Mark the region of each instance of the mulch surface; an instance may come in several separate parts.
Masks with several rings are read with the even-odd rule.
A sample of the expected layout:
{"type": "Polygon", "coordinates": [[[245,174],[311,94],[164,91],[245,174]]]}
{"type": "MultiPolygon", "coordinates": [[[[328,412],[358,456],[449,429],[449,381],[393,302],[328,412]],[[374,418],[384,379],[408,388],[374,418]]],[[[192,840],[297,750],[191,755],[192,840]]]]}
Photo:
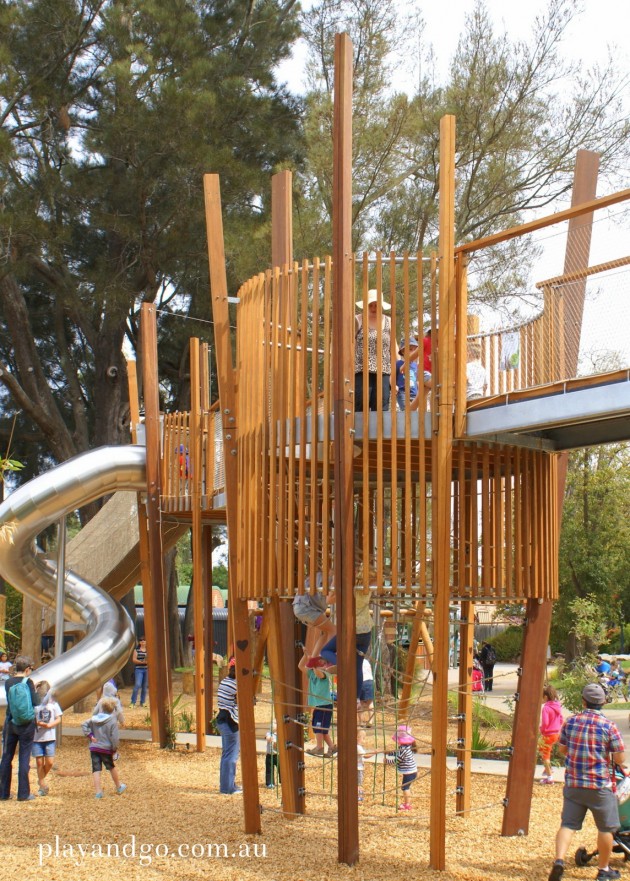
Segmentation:
{"type": "MultiPolygon", "coordinates": [[[[306,756],[307,815],[291,819],[283,817],[279,791],[264,788],[264,755],[258,756],[262,835],[244,834],[242,795],[224,796],[218,792],[219,749],[208,749],[203,755],[179,745],[174,751],[162,750],[150,743],[122,741],[118,769],[129,790],[118,797],[108,774],[103,774],[105,799],[94,799],[87,745],[82,738],[65,736],[50,779],[50,794],[29,803],[3,802],[0,853],[3,879],[59,881],[91,881],[114,878],[129,881],[224,879],[228,881],[326,881],[333,878],[354,881],[453,879],[460,881],[512,881],[516,879],[546,879],[553,859],[553,843],[560,816],[562,786],[534,786],[529,835],[507,839],[500,836],[506,778],[474,774],[471,812],[463,817],[455,816],[455,773],[447,773],[446,871],[429,870],[429,774],[421,769],[412,790],[413,813],[406,815],[397,811],[396,773],[389,765],[367,766],[365,776],[365,800],[360,806],[360,860],[352,868],[337,862],[336,761],[306,756]]],[[[571,863],[573,852],[580,844],[594,850],[596,830],[589,818],[582,833],[576,833],[564,879],[595,878],[596,865],[580,869],[571,863]]],[[[147,710],[126,711],[128,728],[141,725],[146,718],[147,710]]],[[[65,725],[74,725],[88,716],[65,713],[65,725]]],[[[31,770],[32,792],[37,792],[35,769],[31,770]]]]}

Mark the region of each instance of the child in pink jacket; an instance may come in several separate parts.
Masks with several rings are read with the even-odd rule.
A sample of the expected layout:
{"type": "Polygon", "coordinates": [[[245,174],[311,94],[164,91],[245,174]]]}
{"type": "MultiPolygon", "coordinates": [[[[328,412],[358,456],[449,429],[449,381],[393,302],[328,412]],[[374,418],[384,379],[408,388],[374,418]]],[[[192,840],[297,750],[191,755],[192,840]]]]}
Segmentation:
{"type": "Polygon", "coordinates": [[[540,729],[541,737],[539,745],[539,751],[544,767],[543,774],[539,782],[543,784],[554,784],[550,761],[552,749],[558,738],[563,722],[563,716],[557,692],[553,686],[548,685],[543,688],[544,702],[542,708],[540,729]]]}

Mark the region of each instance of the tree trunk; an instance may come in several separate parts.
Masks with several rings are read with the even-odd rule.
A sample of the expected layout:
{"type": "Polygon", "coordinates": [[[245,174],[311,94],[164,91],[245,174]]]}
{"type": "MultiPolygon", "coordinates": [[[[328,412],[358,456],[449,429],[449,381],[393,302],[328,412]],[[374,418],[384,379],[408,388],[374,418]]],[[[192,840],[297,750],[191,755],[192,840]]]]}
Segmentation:
{"type": "Polygon", "coordinates": [[[565,653],[565,662],[568,666],[572,664],[578,656],[578,651],[577,642],[575,634],[572,631],[567,638],[565,653]]]}

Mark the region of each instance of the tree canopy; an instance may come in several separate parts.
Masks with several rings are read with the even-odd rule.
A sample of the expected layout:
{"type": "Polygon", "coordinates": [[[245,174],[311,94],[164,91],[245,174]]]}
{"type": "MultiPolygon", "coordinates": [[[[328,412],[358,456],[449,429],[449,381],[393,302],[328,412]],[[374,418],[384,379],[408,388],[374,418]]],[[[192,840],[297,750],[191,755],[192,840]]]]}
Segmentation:
{"type": "MultiPolygon", "coordinates": [[[[58,462],[95,445],[127,441],[129,413],[123,342],[137,352],[137,318],[141,302],[155,302],[161,311],[202,319],[210,319],[202,183],[203,172],[220,171],[232,284],[259,269],[268,229],[268,177],[281,164],[299,162],[298,104],[275,79],[274,68],[287,55],[298,32],[296,0],[224,0],[202,3],[191,0],[36,0],[30,3],[6,2],[1,6],[0,106],[0,398],[5,416],[18,412],[19,455],[33,471],[38,465],[28,457],[49,456],[58,462]]],[[[176,397],[184,385],[186,341],[192,334],[207,338],[208,325],[166,322],[161,330],[161,369],[166,392],[176,397]]]]}
{"type": "MultiPolygon", "coordinates": [[[[332,125],[333,37],[335,31],[348,30],[355,46],[354,139],[354,249],[425,251],[436,244],[438,217],[439,118],[446,113],[457,116],[456,192],[456,241],[474,240],[522,221],[526,213],[543,210],[571,188],[576,151],[581,148],[599,152],[602,178],[610,179],[627,166],[630,124],[622,112],[622,97],[629,85],[629,76],[619,71],[612,57],[602,69],[583,70],[578,62],[566,62],[561,51],[567,27],[578,11],[576,0],[551,0],[545,13],[536,19],[530,39],[523,42],[495,32],[482,0],[466,18],[446,82],[437,81],[432,71],[430,51],[425,57],[412,95],[395,90],[390,75],[394,60],[416,52],[430,40],[421,20],[404,18],[395,0],[322,0],[309,12],[304,31],[309,47],[309,89],[306,99],[305,129],[308,149],[301,181],[302,193],[297,229],[307,254],[329,250],[332,168],[329,146],[332,125]]],[[[475,256],[478,281],[473,300],[491,299],[520,290],[533,246],[521,240],[505,244],[497,254],[475,256]]]]}
{"type": "MultiPolygon", "coordinates": [[[[431,39],[419,17],[404,16],[395,0],[320,0],[300,18],[297,0],[122,0],[11,0],[0,5],[0,188],[0,405],[0,439],[8,437],[15,414],[20,448],[6,452],[25,462],[25,475],[40,470],[42,457],[61,461],[93,445],[126,441],[129,414],[123,345],[139,358],[138,315],[141,302],[155,302],[160,312],[160,379],[164,403],[187,407],[187,341],[192,334],[211,339],[202,184],[203,172],[219,171],[224,209],[228,278],[232,289],[269,262],[269,177],[276,170],[289,167],[295,171],[295,253],[297,257],[329,253],[332,173],[331,143],[334,33],[349,30],[355,48],[354,153],[354,242],[356,249],[426,250],[435,244],[437,229],[439,118],[446,112],[457,116],[457,239],[461,241],[493,232],[545,207],[569,189],[576,150],[582,146],[600,152],[602,173],[611,176],[628,164],[629,123],[618,111],[626,81],[611,59],[604,69],[587,71],[562,61],[561,42],[577,6],[574,0],[552,0],[525,43],[494,32],[482,1],[467,16],[446,82],[437,82],[426,50],[412,94],[398,92],[392,83],[400,52],[410,58],[431,39]],[[301,29],[308,45],[309,92],[300,100],[277,82],[277,64],[289,55],[301,29]]],[[[474,299],[493,299],[520,290],[531,254],[528,243],[513,241],[476,260],[474,299]]]]}
{"type": "Polygon", "coordinates": [[[596,603],[602,621],[609,625],[630,619],[630,447],[625,443],[575,451],[570,455],[562,523],[560,551],[560,599],[554,610],[552,634],[556,645],[574,645],[575,600],[596,603]]]}

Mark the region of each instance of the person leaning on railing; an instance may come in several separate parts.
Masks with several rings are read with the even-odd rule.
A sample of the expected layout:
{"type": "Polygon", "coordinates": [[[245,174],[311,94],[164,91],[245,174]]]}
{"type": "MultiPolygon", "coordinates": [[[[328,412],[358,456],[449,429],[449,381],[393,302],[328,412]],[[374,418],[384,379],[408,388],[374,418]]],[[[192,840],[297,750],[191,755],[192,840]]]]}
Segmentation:
{"type": "MultiPolygon", "coordinates": [[[[378,338],[378,303],[380,299],[382,312],[390,311],[390,305],[376,289],[370,289],[367,295],[367,336],[365,332],[363,311],[355,316],[355,411],[363,411],[363,380],[366,358],[366,335],[367,337],[368,404],[370,410],[377,410],[377,390],[379,375],[382,386],[382,410],[389,411],[390,401],[392,381],[392,345],[399,350],[396,340],[392,340],[391,317],[381,314],[380,355],[380,369],[379,365],[378,338]]],[[[363,301],[358,301],[356,305],[358,309],[363,309],[363,301]]]]}

